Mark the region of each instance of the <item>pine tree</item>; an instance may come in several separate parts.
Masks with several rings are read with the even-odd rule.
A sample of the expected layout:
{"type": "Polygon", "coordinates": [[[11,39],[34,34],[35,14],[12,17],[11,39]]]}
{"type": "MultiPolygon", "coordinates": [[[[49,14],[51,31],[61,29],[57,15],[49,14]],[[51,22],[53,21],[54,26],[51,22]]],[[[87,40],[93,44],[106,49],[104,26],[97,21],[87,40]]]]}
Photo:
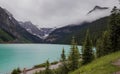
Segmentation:
{"type": "Polygon", "coordinates": [[[72,44],[71,46],[71,50],[69,55],[69,59],[70,65],[69,63],[70,69],[71,71],[72,69],[72,71],[78,68],[79,64],[80,54],[78,49],[77,44],[74,37],[73,37],[72,41],[71,45],[72,44]]]}
{"type": "Polygon", "coordinates": [[[104,32],[102,36],[97,42],[97,48],[96,46],[97,52],[97,57],[100,57],[108,54],[119,50],[120,46],[120,21],[119,23],[120,19],[120,10],[118,9],[116,8],[118,7],[114,7],[112,11],[111,10],[111,14],[109,24],[108,30],[104,32]]]}
{"type": "Polygon", "coordinates": [[[59,68],[58,73],[61,74],[68,74],[70,70],[69,71],[68,64],[66,62],[62,62],[62,63],[59,68]]]}
{"type": "Polygon", "coordinates": [[[100,37],[97,41],[96,46],[96,55],[98,59],[99,57],[103,56],[103,55],[102,51],[103,53],[102,48],[102,43],[103,43],[101,38],[100,37]]]}
{"type": "Polygon", "coordinates": [[[52,72],[49,67],[50,67],[50,64],[48,60],[47,59],[46,64],[45,74],[52,74],[52,72]]]}
{"type": "Polygon", "coordinates": [[[64,48],[63,48],[61,56],[61,66],[60,66],[58,71],[59,73],[60,74],[68,74],[69,70],[68,65],[66,59],[65,51],[64,48]]]}
{"type": "Polygon", "coordinates": [[[65,52],[64,48],[63,48],[61,56],[61,60],[63,63],[66,59],[65,52]]]}
{"type": "Polygon", "coordinates": [[[21,73],[16,70],[18,69],[14,69],[11,74],[19,74],[21,73]]]}
{"type": "Polygon", "coordinates": [[[18,66],[17,70],[20,74],[21,72],[21,71],[19,67],[18,66]]]}
{"type": "Polygon", "coordinates": [[[114,52],[120,50],[119,47],[120,49],[120,10],[118,9],[116,8],[118,7],[114,7],[112,11],[111,12],[110,20],[109,25],[110,41],[112,43],[110,44],[111,48],[111,52],[114,52]]]}
{"type": "Polygon", "coordinates": [[[90,62],[94,59],[94,54],[92,48],[92,42],[90,38],[89,31],[89,29],[86,34],[86,36],[82,50],[83,52],[82,51],[82,56],[83,64],[86,64],[90,62]]]}
{"type": "Polygon", "coordinates": [[[97,52],[97,57],[100,57],[108,54],[111,53],[110,50],[110,45],[109,47],[110,43],[109,36],[109,32],[107,31],[105,31],[100,39],[98,39],[97,44],[96,50],[97,52]]]}

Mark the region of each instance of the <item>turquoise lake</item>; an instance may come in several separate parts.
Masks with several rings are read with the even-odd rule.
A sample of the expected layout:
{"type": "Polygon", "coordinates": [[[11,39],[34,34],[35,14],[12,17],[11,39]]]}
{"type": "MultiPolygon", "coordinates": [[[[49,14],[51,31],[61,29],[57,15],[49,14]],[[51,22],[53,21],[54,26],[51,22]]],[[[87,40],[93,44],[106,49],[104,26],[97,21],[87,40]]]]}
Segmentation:
{"type": "MultiPolygon", "coordinates": [[[[64,45],[48,44],[0,44],[0,74],[11,72],[14,68],[18,68],[18,67],[22,69],[25,68],[31,68],[35,65],[40,64],[46,62],[46,60],[49,60],[51,62],[55,61],[59,61],[61,52],[62,52],[63,46],[64,48],[67,56],[69,54],[70,50],[70,45],[64,45]]],[[[81,49],[80,45],[79,48],[78,46],[79,50],[81,49]]]]}

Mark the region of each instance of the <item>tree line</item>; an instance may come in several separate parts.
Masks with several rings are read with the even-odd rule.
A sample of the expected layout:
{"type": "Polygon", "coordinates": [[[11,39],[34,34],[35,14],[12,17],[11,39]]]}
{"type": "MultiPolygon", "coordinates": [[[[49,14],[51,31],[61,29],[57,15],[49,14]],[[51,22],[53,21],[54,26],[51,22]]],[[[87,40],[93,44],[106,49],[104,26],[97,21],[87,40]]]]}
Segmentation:
{"type": "MultiPolygon", "coordinates": [[[[109,21],[107,30],[103,32],[102,36],[97,39],[96,45],[93,45],[93,42],[91,38],[89,30],[87,30],[85,39],[84,40],[82,47],[82,49],[81,54],[79,51],[76,39],[75,38],[75,37],[72,38],[71,43],[71,48],[68,56],[65,55],[65,49],[63,48],[61,55],[61,60],[60,58],[61,65],[56,69],[52,69],[51,71],[50,67],[50,64],[48,60],[46,62],[46,66],[44,71],[40,71],[33,74],[68,74],[68,73],[77,69],[84,65],[85,65],[91,62],[96,58],[98,58],[114,52],[116,52],[120,50],[119,47],[120,49],[120,10],[116,7],[114,7],[109,18],[109,21]],[[93,47],[97,48],[95,49],[97,50],[93,50],[93,47]]],[[[12,74],[19,74],[20,70],[19,72],[16,71],[18,70],[14,70],[12,73],[12,74]],[[14,71],[18,73],[14,73],[13,73],[14,71]]]]}
{"type": "Polygon", "coordinates": [[[108,24],[108,28],[97,41],[97,47],[96,45],[97,53],[97,57],[99,57],[112,53],[120,50],[120,9],[119,9],[115,6],[111,12],[111,16],[109,17],[110,19],[108,24]]]}
{"type": "Polygon", "coordinates": [[[77,69],[82,65],[87,64],[93,60],[94,58],[93,48],[91,38],[90,40],[89,29],[86,34],[86,36],[83,47],[82,48],[82,54],[81,56],[80,52],[78,48],[77,41],[76,42],[75,37],[72,38],[71,43],[71,47],[68,57],[65,55],[65,52],[64,47],[61,54],[61,60],[60,58],[61,66],[60,64],[59,68],[52,70],[50,68],[50,64],[48,60],[46,62],[46,69],[43,71],[37,72],[34,74],[68,74],[68,73],[77,69]]]}

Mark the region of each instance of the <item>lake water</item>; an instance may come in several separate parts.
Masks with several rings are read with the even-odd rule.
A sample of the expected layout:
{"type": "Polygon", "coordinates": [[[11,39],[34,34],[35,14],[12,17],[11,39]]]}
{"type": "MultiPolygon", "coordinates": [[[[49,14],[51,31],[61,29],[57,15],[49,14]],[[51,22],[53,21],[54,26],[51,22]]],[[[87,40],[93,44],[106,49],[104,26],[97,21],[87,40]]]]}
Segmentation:
{"type": "MultiPolygon", "coordinates": [[[[63,45],[47,44],[0,44],[0,74],[2,74],[7,73],[11,71],[15,68],[19,68],[18,67],[22,69],[25,68],[32,68],[34,65],[46,62],[46,60],[49,60],[50,62],[57,61],[60,59],[60,55],[62,51],[63,48],[63,46],[66,52],[66,55],[68,55],[70,50],[70,45],[63,45]]],[[[80,45],[78,48],[81,49],[80,45]]]]}

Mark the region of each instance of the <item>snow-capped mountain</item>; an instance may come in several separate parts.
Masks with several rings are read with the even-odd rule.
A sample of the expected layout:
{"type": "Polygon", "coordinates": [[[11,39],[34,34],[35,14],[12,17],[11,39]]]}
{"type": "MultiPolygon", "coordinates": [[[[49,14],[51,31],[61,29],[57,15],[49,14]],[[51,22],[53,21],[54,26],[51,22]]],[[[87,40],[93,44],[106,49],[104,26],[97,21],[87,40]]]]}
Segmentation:
{"type": "Polygon", "coordinates": [[[0,36],[1,34],[0,38],[2,41],[3,42],[19,43],[26,42],[33,42],[37,43],[43,41],[41,39],[33,35],[28,32],[23,28],[21,27],[17,20],[13,17],[11,13],[5,9],[1,7],[0,8],[0,30],[1,30],[5,33],[1,33],[0,36]]]}
{"type": "Polygon", "coordinates": [[[62,44],[67,43],[69,43],[71,39],[69,39],[73,37],[72,36],[76,35],[77,38],[78,34],[81,39],[79,40],[83,40],[82,37],[84,34],[85,36],[85,32],[88,28],[94,32],[92,33],[97,33],[92,35],[96,35],[98,33],[94,30],[102,31],[101,32],[105,30],[107,25],[106,26],[108,18],[108,17],[110,14],[110,12],[112,8],[99,6],[95,6],[89,11],[88,12],[86,16],[85,14],[85,19],[83,18],[84,19],[82,24],[81,22],[76,24],[72,24],[72,23],[66,26],[58,28],[51,33],[45,40],[45,41],[49,43],[49,42],[52,43],[64,43],[62,44]],[[93,28],[97,27],[96,28],[96,29],[93,28]],[[91,21],[88,21],[89,20],[91,21]]]}
{"type": "Polygon", "coordinates": [[[41,39],[45,39],[53,30],[53,28],[39,28],[35,25],[30,22],[31,21],[28,21],[24,22],[19,22],[20,25],[24,28],[30,33],[37,36],[38,37],[43,38],[41,39]]]}

